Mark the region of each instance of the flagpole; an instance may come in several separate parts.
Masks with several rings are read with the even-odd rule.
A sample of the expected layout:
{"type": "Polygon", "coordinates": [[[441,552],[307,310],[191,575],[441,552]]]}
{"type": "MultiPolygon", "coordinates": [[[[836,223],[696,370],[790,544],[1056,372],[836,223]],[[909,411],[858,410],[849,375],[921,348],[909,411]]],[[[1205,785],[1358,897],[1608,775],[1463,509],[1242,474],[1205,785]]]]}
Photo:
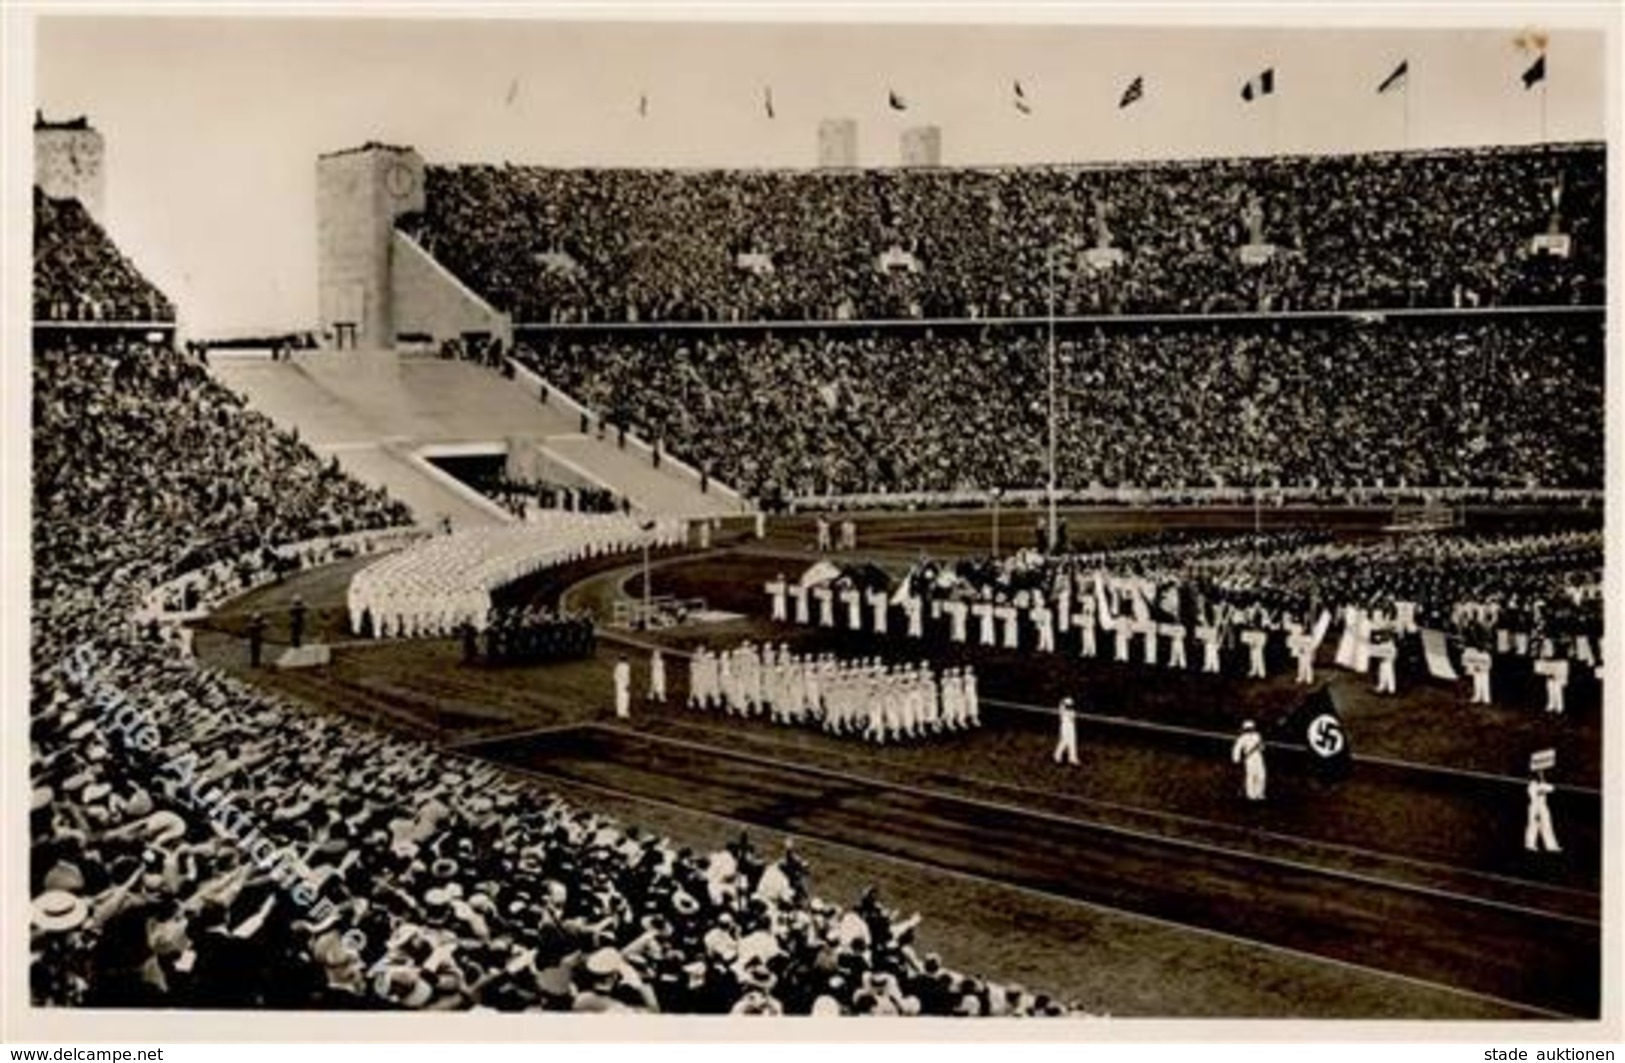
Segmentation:
{"type": "Polygon", "coordinates": [[[1054,234],[1052,230],[1049,252],[1047,259],[1048,289],[1048,336],[1047,349],[1048,403],[1048,530],[1046,555],[1053,553],[1056,542],[1056,400],[1055,327],[1054,234]]]}
{"type": "Polygon", "coordinates": [[[1403,148],[1408,151],[1411,146],[1411,134],[1410,130],[1411,116],[1411,103],[1412,81],[1409,73],[1407,60],[1407,68],[1404,83],[1401,87],[1403,98],[1403,148]]]}

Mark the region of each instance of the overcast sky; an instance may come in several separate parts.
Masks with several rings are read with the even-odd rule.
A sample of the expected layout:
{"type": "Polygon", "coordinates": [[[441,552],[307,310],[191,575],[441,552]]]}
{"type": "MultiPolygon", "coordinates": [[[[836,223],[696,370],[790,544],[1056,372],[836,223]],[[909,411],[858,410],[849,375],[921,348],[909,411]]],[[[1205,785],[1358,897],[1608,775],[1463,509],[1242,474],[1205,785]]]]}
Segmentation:
{"type": "Polygon", "coordinates": [[[573,23],[527,20],[41,18],[35,55],[38,103],[52,119],[86,114],[106,138],[108,225],[129,255],[178,302],[187,326],[204,333],[264,327],[309,327],[315,319],[314,161],[317,154],[373,139],[416,146],[430,162],[509,161],[568,166],[810,166],[821,117],[856,119],[861,164],[894,165],[903,127],[940,124],[947,164],[1026,163],[1268,152],[1324,152],[1535,141],[1548,140],[1601,139],[1605,128],[1604,38],[1581,28],[1550,32],[1547,83],[1526,92],[1519,78],[1535,57],[1516,40],[1521,22],[1509,11],[1504,28],[1438,30],[1056,26],[729,25],[713,23],[573,23]],[[1276,96],[1250,106],[1239,98],[1243,81],[1267,67],[1275,70],[1276,96]],[[1376,86],[1403,60],[1410,66],[1407,90],[1378,96],[1376,86]],[[1118,97],[1134,76],[1145,78],[1145,98],[1120,111],[1118,97]],[[1024,116],[1013,105],[1017,78],[1033,113],[1024,116]],[[904,114],[887,108],[891,88],[908,100],[904,114]],[[763,111],[766,86],[771,86],[776,119],[763,111]]]}

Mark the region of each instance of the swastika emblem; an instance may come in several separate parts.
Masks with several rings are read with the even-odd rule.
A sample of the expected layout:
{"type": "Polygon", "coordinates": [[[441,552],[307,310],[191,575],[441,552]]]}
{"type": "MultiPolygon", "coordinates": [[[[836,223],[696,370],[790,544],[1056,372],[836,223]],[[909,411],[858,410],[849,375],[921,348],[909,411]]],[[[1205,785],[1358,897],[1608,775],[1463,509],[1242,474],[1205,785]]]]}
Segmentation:
{"type": "Polygon", "coordinates": [[[1307,731],[1310,748],[1319,756],[1328,759],[1343,753],[1345,746],[1345,737],[1339,720],[1331,714],[1322,714],[1312,720],[1307,731]]]}

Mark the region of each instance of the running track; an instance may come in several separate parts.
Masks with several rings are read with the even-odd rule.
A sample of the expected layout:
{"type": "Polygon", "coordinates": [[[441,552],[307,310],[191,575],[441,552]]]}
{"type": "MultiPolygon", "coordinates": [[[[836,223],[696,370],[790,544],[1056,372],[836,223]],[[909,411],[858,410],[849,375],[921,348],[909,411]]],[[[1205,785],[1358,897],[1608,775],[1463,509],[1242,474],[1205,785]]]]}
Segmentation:
{"type": "Polygon", "coordinates": [[[609,726],[591,725],[473,745],[464,751],[540,778],[550,778],[839,844],[881,855],[1300,952],[1516,1004],[1557,1017],[1597,1017],[1600,1004],[1600,928],[1594,919],[1537,907],[1527,907],[1178,838],[1171,838],[926,788],[891,783],[609,726]]]}

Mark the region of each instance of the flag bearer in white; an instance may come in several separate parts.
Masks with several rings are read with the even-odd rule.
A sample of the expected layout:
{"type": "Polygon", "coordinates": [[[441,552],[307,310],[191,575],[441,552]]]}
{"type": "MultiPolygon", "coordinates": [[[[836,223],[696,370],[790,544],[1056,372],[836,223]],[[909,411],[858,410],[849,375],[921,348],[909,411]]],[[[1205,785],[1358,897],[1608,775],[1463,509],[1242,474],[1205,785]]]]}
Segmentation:
{"type": "Polygon", "coordinates": [[[772,607],[771,618],[775,621],[782,622],[787,620],[786,598],[788,587],[784,576],[781,572],[773,581],[766,584],[765,588],[772,600],[772,607]]]}
{"type": "Polygon", "coordinates": [[[942,604],[943,611],[949,619],[951,640],[957,643],[965,644],[967,637],[967,615],[969,611],[968,603],[958,600],[950,600],[942,604]]]}
{"type": "Polygon", "coordinates": [[[973,606],[971,610],[977,618],[978,626],[979,644],[985,647],[995,646],[994,607],[991,602],[979,602],[973,606]]]}
{"type": "Polygon", "coordinates": [[[1296,683],[1311,686],[1314,682],[1313,656],[1314,640],[1309,633],[1300,630],[1288,635],[1287,645],[1297,663],[1296,683]]]}
{"type": "Polygon", "coordinates": [[[1076,717],[1071,696],[1061,698],[1058,711],[1059,719],[1059,737],[1052,758],[1057,763],[1065,763],[1076,766],[1079,762],[1077,752],[1076,717]]]}
{"type": "Polygon", "coordinates": [[[1090,595],[1081,595],[1078,601],[1078,611],[1074,615],[1073,622],[1079,632],[1079,644],[1081,656],[1091,658],[1095,657],[1098,651],[1097,644],[1096,600],[1090,595]]]}
{"type": "Polygon", "coordinates": [[[995,614],[1001,623],[1003,634],[1003,647],[1007,649],[1016,649],[1019,645],[1018,611],[1013,604],[1000,604],[995,609],[995,614]]]}
{"type": "Polygon", "coordinates": [[[1054,615],[1044,599],[1038,598],[1031,610],[1031,618],[1037,632],[1037,648],[1039,652],[1055,652],[1053,619],[1054,615]]]}
{"type": "Polygon", "coordinates": [[[856,586],[840,591],[840,599],[847,606],[847,626],[854,631],[862,629],[862,593],[856,586]]]}
{"type": "Polygon", "coordinates": [[[1242,729],[1232,748],[1232,762],[1243,765],[1244,775],[1244,793],[1248,801],[1261,801],[1265,799],[1266,775],[1264,752],[1264,742],[1252,720],[1243,722],[1242,729]]]}
{"type": "Polygon", "coordinates": [[[923,638],[924,631],[923,627],[924,613],[923,599],[916,595],[910,595],[904,601],[907,623],[907,633],[910,638],[923,638]]]}
{"type": "Polygon", "coordinates": [[[1267,676],[1264,652],[1267,637],[1265,631],[1250,629],[1242,633],[1241,638],[1249,651],[1249,678],[1263,678],[1267,676]]]}
{"type": "Polygon", "coordinates": [[[867,594],[867,601],[872,611],[873,625],[873,632],[884,636],[887,632],[889,605],[889,597],[884,589],[871,589],[867,594]]]}
{"type": "Polygon", "coordinates": [[[1114,636],[1115,660],[1120,663],[1128,663],[1130,659],[1133,622],[1128,616],[1119,616],[1111,624],[1114,636]]]}
{"type": "Polygon", "coordinates": [[[818,606],[818,621],[820,627],[834,627],[833,601],[834,591],[829,585],[814,587],[813,594],[818,606]]]}
{"type": "Polygon", "coordinates": [[[1170,650],[1167,663],[1169,668],[1181,670],[1188,668],[1186,641],[1187,630],[1183,624],[1172,623],[1160,625],[1159,630],[1161,635],[1168,638],[1170,642],[1170,650]]]}
{"type": "Polygon", "coordinates": [[[1218,627],[1211,625],[1197,626],[1196,633],[1198,640],[1202,643],[1203,655],[1202,672],[1208,674],[1217,674],[1220,670],[1220,637],[1218,627]]]}

